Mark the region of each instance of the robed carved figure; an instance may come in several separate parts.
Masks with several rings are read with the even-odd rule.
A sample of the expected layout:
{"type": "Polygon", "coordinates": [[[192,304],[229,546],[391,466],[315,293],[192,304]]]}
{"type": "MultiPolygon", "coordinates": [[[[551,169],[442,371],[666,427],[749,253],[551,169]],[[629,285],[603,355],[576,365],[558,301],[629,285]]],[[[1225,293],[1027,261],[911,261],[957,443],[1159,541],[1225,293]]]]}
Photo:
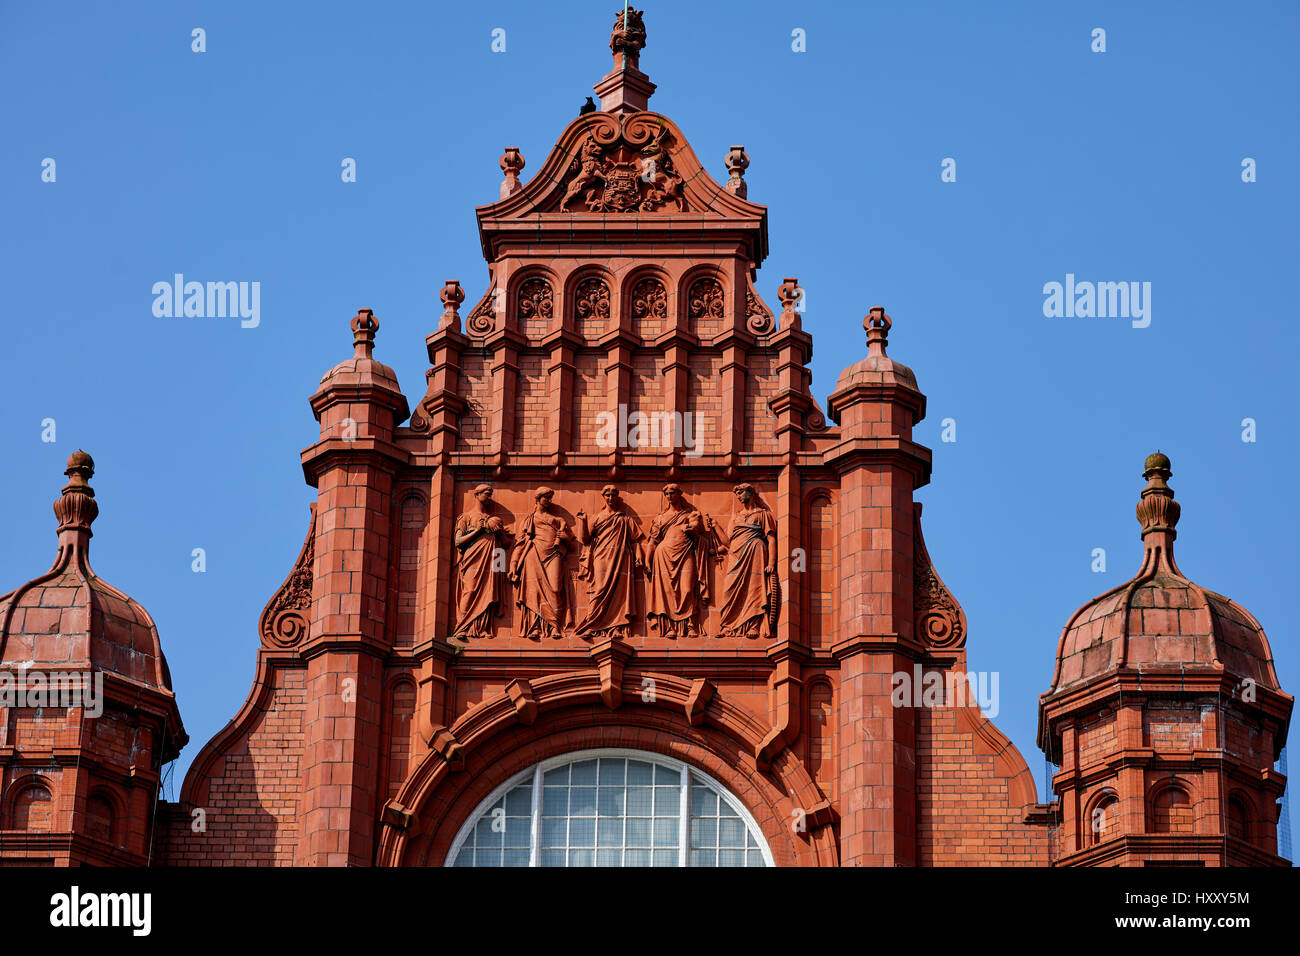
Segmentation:
{"type": "Polygon", "coordinates": [[[725,578],[720,613],[723,635],[750,637],[770,636],[778,603],[778,586],[775,571],[776,547],[776,526],[771,511],[758,501],[755,489],[749,484],[739,484],[733,489],[739,508],[732,516],[725,543],[718,550],[727,555],[725,578]]]}
{"type": "Polygon", "coordinates": [[[510,580],[516,585],[515,605],[519,608],[523,619],[518,633],[530,637],[559,637],[563,628],[566,608],[563,568],[572,535],[564,519],[552,510],[553,490],[542,486],[535,494],[536,508],[520,524],[516,532],[516,543],[511,560],[510,580]]]}
{"type": "Polygon", "coordinates": [[[474,489],[475,508],[461,515],[454,524],[453,539],[457,554],[456,597],[456,624],[453,630],[453,637],[491,637],[493,630],[493,617],[500,613],[500,578],[498,572],[504,568],[504,560],[498,562],[497,555],[504,557],[504,543],[507,533],[501,519],[489,512],[493,490],[490,485],[482,484],[474,489]]]}
{"type": "Polygon", "coordinates": [[[639,546],[644,534],[635,515],[625,509],[618,490],[614,485],[605,485],[601,492],[606,504],[589,523],[584,511],[577,511],[577,539],[584,547],[577,576],[587,584],[588,608],[575,629],[580,636],[589,633],[627,637],[635,613],[633,605],[633,569],[644,567],[639,546]]]}
{"type": "Polygon", "coordinates": [[[646,615],[663,636],[697,637],[702,608],[708,603],[708,562],[711,550],[709,520],[684,501],[680,487],[670,483],[662,489],[669,507],[652,521],[649,533],[646,563],[649,567],[650,581],[646,615]]]}

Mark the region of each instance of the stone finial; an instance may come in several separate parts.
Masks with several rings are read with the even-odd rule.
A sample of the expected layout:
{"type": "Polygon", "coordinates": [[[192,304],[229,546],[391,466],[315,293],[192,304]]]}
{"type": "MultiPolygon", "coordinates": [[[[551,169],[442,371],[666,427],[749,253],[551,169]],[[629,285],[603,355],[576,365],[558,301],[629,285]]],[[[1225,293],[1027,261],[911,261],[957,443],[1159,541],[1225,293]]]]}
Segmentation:
{"type": "Polygon", "coordinates": [[[69,478],[68,484],[63,488],[61,496],[52,506],[59,523],[57,528],[61,545],[65,543],[65,535],[70,535],[82,543],[91,536],[91,526],[100,511],[94,499],[95,493],[88,482],[94,473],[94,462],[90,455],[78,449],[69,456],[64,474],[69,478]]]}
{"type": "Polygon", "coordinates": [[[747,197],[747,185],[743,177],[746,170],[751,161],[741,145],[734,145],[724,159],[729,174],[729,178],[724,187],[728,192],[742,199],[747,197]]]}
{"type": "Polygon", "coordinates": [[[779,322],[779,329],[795,328],[801,329],[801,320],[797,307],[803,298],[803,291],[798,283],[798,279],[793,277],[787,277],[778,289],[777,294],[782,306],[782,311],[779,322]]]}
{"type": "Polygon", "coordinates": [[[504,174],[505,178],[500,187],[500,198],[505,199],[522,188],[519,178],[519,173],[525,168],[525,159],[518,147],[506,147],[499,161],[499,165],[504,174]]]}
{"type": "Polygon", "coordinates": [[[610,39],[610,46],[613,56],[613,69],[594,86],[595,92],[600,96],[600,111],[619,115],[647,109],[649,97],[654,93],[655,85],[639,68],[639,53],[646,45],[646,33],[641,11],[628,7],[617,12],[610,39]]]}
{"type": "Polygon", "coordinates": [[[1136,509],[1137,518],[1142,526],[1143,539],[1154,533],[1166,535],[1170,544],[1176,537],[1176,526],[1180,517],[1181,505],[1175,500],[1173,491],[1166,483],[1172,473],[1170,459],[1157,451],[1145,459],[1143,477],[1149,481],[1147,487],[1142,490],[1141,497],[1136,509]]]}
{"type": "Polygon", "coordinates": [[[868,356],[885,356],[888,332],[892,326],[892,320],[886,313],[883,307],[877,306],[871,308],[863,321],[863,326],[867,333],[868,356]]]}
{"type": "Polygon", "coordinates": [[[610,47],[614,57],[615,70],[639,69],[639,52],[646,47],[646,32],[643,20],[643,12],[625,5],[624,10],[617,12],[614,26],[611,32],[610,47]]]}
{"type": "Polygon", "coordinates": [[[446,280],[444,286],[440,292],[440,299],[444,307],[444,312],[439,324],[439,330],[450,328],[458,332],[462,329],[458,309],[465,298],[465,294],[457,280],[446,280]]]}
{"type": "Polygon", "coordinates": [[[351,327],[354,333],[355,358],[371,359],[373,350],[375,335],[379,326],[372,310],[368,308],[360,308],[357,314],[351,321],[351,327]]]}

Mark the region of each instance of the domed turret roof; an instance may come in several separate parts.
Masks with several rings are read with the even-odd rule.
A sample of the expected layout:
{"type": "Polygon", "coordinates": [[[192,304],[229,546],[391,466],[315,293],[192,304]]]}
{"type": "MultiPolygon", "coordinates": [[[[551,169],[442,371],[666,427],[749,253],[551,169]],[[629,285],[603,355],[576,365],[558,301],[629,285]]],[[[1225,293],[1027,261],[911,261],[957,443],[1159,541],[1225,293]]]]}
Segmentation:
{"type": "Polygon", "coordinates": [[[321,386],[377,386],[401,393],[395,372],[391,368],[372,358],[374,338],[379,326],[371,309],[362,308],[350,322],[354,335],[354,356],[339,363],[325,373],[320,382],[321,386]]]}
{"type": "Polygon", "coordinates": [[[1166,481],[1171,475],[1170,460],[1158,452],[1146,458],[1144,476],[1149,481],[1136,508],[1144,545],[1143,565],[1131,580],[1087,603],[1074,614],[1061,633],[1050,695],[1082,686],[1123,666],[1144,671],[1220,672],[1274,690],[1280,690],[1266,634],[1253,615],[1232,600],[1191,582],[1175,564],[1172,546],[1181,509],[1166,481]]]}
{"type": "Polygon", "coordinates": [[[53,507],[58,521],[59,549],[53,566],[47,573],[0,597],[0,664],[27,665],[43,670],[98,670],[171,693],[171,679],[154,622],[146,610],[137,602],[96,575],[88,562],[89,530],[99,511],[89,479],[94,473],[93,459],[79,450],[70,455],[65,473],[70,479],[53,507]]]}
{"type": "Polygon", "coordinates": [[[878,306],[872,308],[862,323],[867,332],[868,355],[841,371],[834,391],[838,392],[857,385],[900,386],[913,390],[918,390],[916,378],[912,370],[907,366],[890,358],[886,352],[887,336],[893,322],[883,308],[878,306]]]}

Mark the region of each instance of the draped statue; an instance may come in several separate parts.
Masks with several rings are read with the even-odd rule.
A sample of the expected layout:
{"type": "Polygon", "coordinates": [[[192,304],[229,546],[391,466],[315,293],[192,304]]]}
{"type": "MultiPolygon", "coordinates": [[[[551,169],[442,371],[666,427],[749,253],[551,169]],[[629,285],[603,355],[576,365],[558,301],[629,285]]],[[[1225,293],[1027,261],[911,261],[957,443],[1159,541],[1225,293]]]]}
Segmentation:
{"type": "Polygon", "coordinates": [[[779,603],[779,585],[776,575],[776,526],[771,511],[758,501],[755,489],[750,484],[739,484],[733,489],[739,508],[732,516],[725,543],[719,550],[727,559],[720,613],[723,636],[764,637],[773,636],[779,603]]]}
{"type": "Polygon", "coordinates": [[[543,486],[535,492],[536,508],[520,524],[516,534],[516,543],[511,559],[509,576],[516,589],[515,605],[520,609],[522,621],[516,632],[529,637],[560,637],[565,623],[566,606],[563,573],[565,558],[572,536],[564,519],[552,510],[554,491],[543,486]]]}
{"type": "Polygon", "coordinates": [[[475,506],[456,520],[453,531],[453,540],[456,553],[456,622],[451,636],[460,638],[491,637],[493,632],[493,618],[500,613],[501,594],[499,571],[504,569],[504,560],[498,567],[497,554],[504,556],[504,543],[507,533],[502,520],[489,512],[493,490],[489,484],[481,484],[474,489],[475,506]]]}
{"type": "Polygon", "coordinates": [[[685,503],[679,485],[669,483],[662,491],[669,507],[652,521],[646,548],[646,563],[649,568],[650,581],[646,614],[662,636],[697,637],[702,610],[709,603],[708,582],[709,561],[712,549],[712,523],[697,510],[685,503]]]}
{"type": "Polygon", "coordinates": [[[589,523],[584,510],[577,511],[577,539],[584,547],[577,576],[587,584],[588,608],[576,629],[578,635],[610,633],[618,637],[627,637],[630,625],[635,616],[633,601],[634,569],[644,569],[639,543],[644,537],[638,518],[625,508],[618,490],[614,485],[606,485],[600,492],[606,504],[589,523]]]}

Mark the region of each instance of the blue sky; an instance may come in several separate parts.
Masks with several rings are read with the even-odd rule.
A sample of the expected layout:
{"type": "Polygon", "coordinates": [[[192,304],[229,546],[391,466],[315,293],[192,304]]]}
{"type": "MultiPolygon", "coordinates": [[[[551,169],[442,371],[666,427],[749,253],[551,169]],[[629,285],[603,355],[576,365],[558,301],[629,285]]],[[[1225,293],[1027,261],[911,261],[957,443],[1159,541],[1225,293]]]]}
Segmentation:
{"type": "MultiPolygon", "coordinates": [[[[1182,513],[1177,558],[1189,577],[1246,605],[1269,632],[1284,689],[1300,689],[1300,657],[1291,633],[1298,519],[1287,489],[1298,465],[1295,291],[1297,184],[1300,9],[1290,3],[748,3],[649,4],[643,68],[659,86],[650,106],[674,118],[717,179],[733,142],[749,151],[749,199],[769,206],[771,251],[757,284],[770,305],[783,276],[798,276],[806,290],[815,395],[823,402],[841,368],[864,354],[861,316],[879,303],[893,316],[890,355],[914,368],[930,408],[915,437],[934,449],[933,484],[921,490],[929,552],[968,615],[970,667],[1000,673],[1000,724],[1043,780],[1044,760],[1035,745],[1037,695],[1048,687],[1059,629],[1082,602],[1130,577],[1142,554],[1134,507],[1143,458],[1158,447],[1171,456],[1182,513]],[[1043,284],[1077,280],[1151,282],[1151,325],[1138,330],[1125,318],[1045,318],[1043,284]],[[1091,571],[1093,548],[1107,550],[1107,572],[1091,571]],[[956,160],[957,182],[940,181],[943,159],[956,160]],[[939,440],[944,418],[956,420],[956,442],[939,440]],[[1244,158],[1257,161],[1257,182],[1241,181],[1244,158]],[[1106,29],[1106,53],[1091,52],[1095,27],[1106,29]],[[792,52],[792,30],[806,30],[806,53],[792,52]],[[1244,418],[1256,420],[1257,441],[1242,442],[1244,418]]],[[[365,305],[381,320],[376,357],[393,366],[412,402],[423,392],[424,336],[436,325],[442,280],[459,278],[472,304],[486,286],[472,208],[497,198],[502,147],[520,146],[532,174],[610,63],[607,36],[616,2],[589,3],[399,4],[4,3],[1,8],[0,258],[8,317],[0,378],[1,591],[45,571],[55,552],[53,501],[67,454],[81,446],[97,459],[94,568],[147,606],[158,624],[191,741],[175,770],[173,794],[199,747],[241,707],[253,677],[257,617],[298,554],[312,501],[297,456],[318,434],[307,400],[325,370],[351,353],[347,319],[365,305]],[[178,272],[197,279],[260,281],[262,322],[155,318],[151,287],[178,272]],[[342,158],[357,160],[357,183],[340,182],[342,158]],[[207,53],[191,52],[192,28],[206,29],[207,53]],[[207,573],[190,571],[195,547],[207,550],[207,573]],[[56,160],[56,182],[41,182],[44,158],[56,160]],[[506,30],[506,52],[490,51],[496,27],[506,30]],[[45,418],[56,420],[57,441],[41,442],[45,418]]]]}

